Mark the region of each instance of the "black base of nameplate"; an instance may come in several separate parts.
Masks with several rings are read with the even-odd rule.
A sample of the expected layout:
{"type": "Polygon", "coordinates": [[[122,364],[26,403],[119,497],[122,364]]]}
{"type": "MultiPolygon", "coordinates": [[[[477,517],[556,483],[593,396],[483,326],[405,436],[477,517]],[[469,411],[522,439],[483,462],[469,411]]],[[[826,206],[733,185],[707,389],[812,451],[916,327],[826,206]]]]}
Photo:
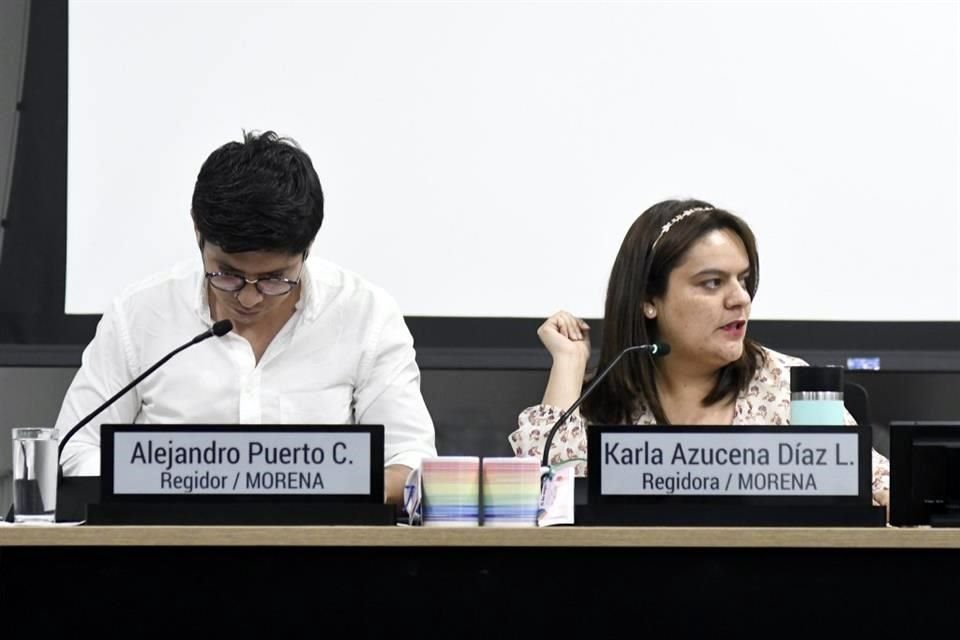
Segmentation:
{"type": "Polygon", "coordinates": [[[691,504],[655,505],[618,504],[614,505],[576,505],[575,510],[575,524],[581,526],[689,526],[816,527],[886,527],[886,511],[885,507],[863,506],[828,506],[788,505],[779,506],[735,505],[697,505],[691,504]]]}
{"type": "Polygon", "coordinates": [[[392,526],[396,524],[396,507],[392,505],[372,503],[186,503],[172,504],[132,503],[90,503],[86,509],[86,524],[91,525],[199,525],[216,526],[220,525],[251,526],[350,525],[361,526],[392,526]]]}

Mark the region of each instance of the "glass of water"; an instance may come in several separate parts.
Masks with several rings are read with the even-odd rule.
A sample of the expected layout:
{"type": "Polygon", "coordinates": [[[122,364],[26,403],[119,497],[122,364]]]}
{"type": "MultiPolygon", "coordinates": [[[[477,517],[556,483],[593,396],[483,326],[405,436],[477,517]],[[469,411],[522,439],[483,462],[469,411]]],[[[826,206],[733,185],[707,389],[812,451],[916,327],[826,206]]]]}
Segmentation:
{"type": "Polygon", "coordinates": [[[58,463],[58,438],[56,430],[52,428],[16,428],[12,430],[13,460],[13,489],[14,521],[18,523],[49,523],[55,521],[57,495],[58,463]]]}

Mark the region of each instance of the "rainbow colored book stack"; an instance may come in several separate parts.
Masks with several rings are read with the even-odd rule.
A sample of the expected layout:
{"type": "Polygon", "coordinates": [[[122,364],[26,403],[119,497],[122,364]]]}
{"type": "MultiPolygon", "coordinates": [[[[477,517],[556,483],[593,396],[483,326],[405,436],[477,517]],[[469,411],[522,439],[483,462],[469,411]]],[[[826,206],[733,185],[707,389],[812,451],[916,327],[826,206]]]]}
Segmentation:
{"type": "Polygon", "coordinates": [[[498,527],[537,527],[537,515],[540,493],[540,461],[535,458],[505,458],[484,458],[482,468],[483,518],[483,526],[498,527]]]}
{"type": "Polygon", "coordinates": [[[423,526],[472,527],[479,526],[479,481],[480,457],[458,456],[435,457],[422,460],[422,492],[423,526]]]}

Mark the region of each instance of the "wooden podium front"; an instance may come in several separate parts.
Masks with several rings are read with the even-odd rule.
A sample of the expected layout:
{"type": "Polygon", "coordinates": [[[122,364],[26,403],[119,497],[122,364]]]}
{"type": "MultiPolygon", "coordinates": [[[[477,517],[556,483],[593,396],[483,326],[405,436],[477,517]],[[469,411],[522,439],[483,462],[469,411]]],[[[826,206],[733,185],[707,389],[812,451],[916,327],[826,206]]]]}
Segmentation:
{"type": "Polygon", "coordinates": [[[624,630],[653,637],[699,633],[750,635],[833,633],[842,628],[868,633],[921,635],[951,623],[960,581],[960,530],[875,528],[643,528],[561,527],[537,529],[366,527],[68,527],[36,528],[0,526],[0,604],[9,630],[84,628],[92,632],[243,634],[309,633],[329,637],[379,637],[414,634],[430,637],[534,637],[535,632],[602,638],[624,630]]]}

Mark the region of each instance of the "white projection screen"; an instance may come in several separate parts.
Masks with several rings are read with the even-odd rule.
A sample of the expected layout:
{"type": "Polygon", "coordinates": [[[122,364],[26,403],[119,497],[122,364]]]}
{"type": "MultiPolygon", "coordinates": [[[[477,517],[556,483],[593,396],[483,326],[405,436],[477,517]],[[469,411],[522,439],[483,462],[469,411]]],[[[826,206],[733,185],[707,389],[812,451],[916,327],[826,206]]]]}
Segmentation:
{"type": "Polygon", "coordinates": [[[636,216],[656,201],[674,197],[702,198],[742,215],[758,235],[762,269],[753,318],[773,320],[960,321],[960,2],[102,2],[74,0],[69,4],[68,209],[67,314],[98,314],[126,285],[182,259],[198,258],[189,212],[193,183],[201,163],[213,149],[249,130],[273,130],[296,139],[313,159],[326,193],[326,218],[312,253],[359,273],[393,293],[408,316],[541,318],[562,307],[585,317],[601,317],[606,279],[623,235],[636,216]]]}

